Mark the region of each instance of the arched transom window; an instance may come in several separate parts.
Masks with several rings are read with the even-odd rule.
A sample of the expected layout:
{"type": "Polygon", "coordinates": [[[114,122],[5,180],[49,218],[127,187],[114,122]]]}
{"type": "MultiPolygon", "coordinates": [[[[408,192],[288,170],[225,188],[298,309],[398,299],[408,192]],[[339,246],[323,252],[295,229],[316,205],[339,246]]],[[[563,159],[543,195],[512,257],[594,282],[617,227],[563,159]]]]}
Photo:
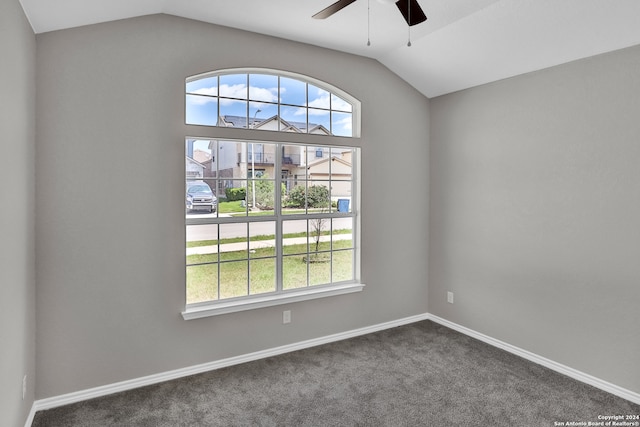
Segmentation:
{"type": "Polygon", "coordinates": [[[185,88],[186,99],[185,120],[187,124],[275,131],[348,137],[359,137],[359,102],[344,91],[320,81],[301,75],[266,69],[254,70],[235,69],[212,72],[187,78],[185,88]]]}

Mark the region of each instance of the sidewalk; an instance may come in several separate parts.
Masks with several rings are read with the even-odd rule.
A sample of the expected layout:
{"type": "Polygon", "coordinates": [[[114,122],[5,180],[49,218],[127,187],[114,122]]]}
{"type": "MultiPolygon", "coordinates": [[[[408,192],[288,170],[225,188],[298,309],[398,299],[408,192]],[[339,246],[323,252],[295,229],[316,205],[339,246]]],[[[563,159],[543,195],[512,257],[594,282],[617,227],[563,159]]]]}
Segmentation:
{"type": "MultiPolygon", "coordinates": [[[[186,255],[201,255],[218,253],[218,245],[213,245],[211,246],[205,246],[186,248],[186,255]]],[[[220,245],[220,252],[231,252],[247,250],[247,242],[239,242],[237,243],[226,243],[220,245]]],[[[275,239],[268,240],[250,241],[249,244],[249,250],[275,247],[275,239]]],[[[290,238],[284,239],[283,245],[288,245],[307,244],[307,237],[299,237],[297,238],[290,238]]],[[[333,236],[333,240],[352,240],[352,234],[337,234],[333,236]]],[[[321,236],[320,241],[323,242],[330,242],[331,236],[326,236],[321,236]]],[[[310,242],[316,242],[310,237],[310,242]]]]}

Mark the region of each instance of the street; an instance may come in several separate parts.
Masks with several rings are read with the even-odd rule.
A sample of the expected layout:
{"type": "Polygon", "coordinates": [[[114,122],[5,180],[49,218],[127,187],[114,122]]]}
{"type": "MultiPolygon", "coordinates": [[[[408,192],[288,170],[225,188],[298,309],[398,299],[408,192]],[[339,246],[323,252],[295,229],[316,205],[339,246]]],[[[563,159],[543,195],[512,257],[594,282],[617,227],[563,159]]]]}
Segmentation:
{"type": "MultiPolygon", "coordinates": [[[[187,241],[213,240],[230,238],[243,237],[247,237],[247,227],[246,223],[235,223],[233,224],[225,224],[220,227],[220,236],[218,236],[217,225],[188,225],[186,231],[187,241]]],[[[251,236],[265,235],[275,235],[275,221],[269,221],[267,222],[256,222],[250,224],[251,236]]],[[[306,232],[307,230],[306,220],[284,220],[284,234],[306,232]]],[[[333,223],[333,229],[352,229],[352,218],[334,218],[333,223]]],[[[328,231],[330,226],[328,222],[324,225],[323,230],[328,231]]]]}

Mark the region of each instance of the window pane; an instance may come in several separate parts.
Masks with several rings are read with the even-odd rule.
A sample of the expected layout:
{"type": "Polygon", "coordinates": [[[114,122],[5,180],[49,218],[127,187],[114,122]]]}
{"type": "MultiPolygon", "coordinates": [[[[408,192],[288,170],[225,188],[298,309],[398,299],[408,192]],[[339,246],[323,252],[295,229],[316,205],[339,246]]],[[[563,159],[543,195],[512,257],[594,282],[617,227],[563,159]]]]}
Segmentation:
{"type": "Polygon", "coordinates": [[[290,191],[294,188],[297,183],[298,179],[298,175],[296,174],[296,170],[291,168],[283,168],[281,171],[281,191],[283,192],[282,197],[283,206],[285,206],[285,202],[290,191]]]}
{"type": "Polygon", "coordinates": [[[221,197],[218,203],[219,207],[218,208],[221,216],[246,216],[248,207],[246,200],[246,191],[247,181],[245,180],[220,179],[219,184],[221,197]]]}
{"type": "Polygon", "coordinates": [[[306,106],[306,84],[302,81],[284,77],[280,77],[280,95],[281,103],[300,106],[306,106]]]}
{"type": "Polygon", "coordinates": [[[287,256],[283,257],[283,289],[286,290],[290,289],[303,288],[307,286],[307,269],[308,265],[303,258],[307,255],[297,255],[293,256],[287,256]]]}
{"type": "Polygon", "coordinates": [[[317,253],[330,250],[331,246],[330,239],[331,218],[314,218],[308,220],[309,234],[309,253],[317,253]]]}
{"type": "Polygon", "coordinates": [[[224,261],[246,259],[248,258],[248,223],[234,223],[232,224],[220,224],[220,260],[224,261]]]}
{"type": "Polygon", "coordinates": [[[216,75],[212,77],[203,78],[192,81],[186,83],[186,93],[205,95],[214,96],[218,96],[218,79],[216,75]]]}
{"type": "Polygon", "coordinates": [[[185,120],[187,124],[213,126],[217,126],[218,122],[218,99],[216,98],[187,94],[186,97],[186,103],[185,120]]]}
{"type": "Polygon", "coordinates": [[[220,297],[221,299],[248,295],[248,261],[242,261],[238,262],[228,262],[220,264],[220,276],[219,280],[220,284],[220,297]]]}
{"type": "Polygon", "coordinates": [[[186,282],[187,304],[216,300],[218,299],[218,292],[217,288],[218,282],[218,264],[205,264],[207,265],[187,266],[186,273],[186,282]]]}
{"type": "Polygon", "coordinates": [[[307,132],[314,134],[329,135],[331,134],[330,130],[331,126],[330,119],[330,112],[327,110],[309,109],[308,111],[309,119],[308,117],[309,126],[308,124],[309,131],[307,132]]]}
{"type": "Polygon", "coordinates": [[[333,111],[332,114],[332,126],[331,128],[333,135],[339,136],[352,137],[352,113],[341,113],[333,111]]]}
{"type": "Polygon", "coordinates": [[[353,271],[353,250],[346,250],[344,251],[336,251],[332,252],[332,281],[334,282],[350,281],[354,280],[353,271]]]}
{"type": "Polygon", "coordinates": [[[350,249],[354,247],[353,240],[353,220],[350,216],[345,218],[332,218],[332,231],[331,238],[333,250],[342,249],[350,249]]]}
{"type": "Polygon", "coordinates": [[[287,220],[283,222],[283,254],[306,254],[308,249],[307,244],[307,220],[287,220]]]}
{"type": "Polygon", "coordinates": [[[267,259],[250,260],[250,294],[258,294],[270,292],[274,292],[276,289],[276,277],[275,258],[269,258],[267,259]]]}
{"type": "Polygon", "coordinates": [[[349,149],[344,151],[340,150],[338,151],[332,151],[332,158],[334,159],[331,163],[331,177],[330,177],[332,181],[339,180],[351,180],[353,168],[352,167],[352,153],[349,149]]]}
{"type": "Polygon", "coordinates": [[[255,129],[275,131],[279,131],[278,108],[277,104],[270,104],[254,102],[249,102],[249,109],[250,114],[249,127],[255,129]]]}
{"type": "MultiPolygon", "coordinates": [[[[325,213],[330,211],[330,181],[322,181],[314,180],[308,182],[307,197],[307,205],[309,213],[325,213]]],[[[324,177],[320,174],[315,174],[311,177],[324,177]]]]}
{"type": "Polygon", "coordinates": [[[298,107],[280,106],[280,114],[283,121],[280,125],[280,131],[290,132],[307,133],[307,115],[306,117],[307,110],[306,108],[298,107]]]}
{"type": "Polygon", "coordinates": [[[302,214],[306,213],[306,181],[297,181],[297,183],[287,191],[286,196],[282,198],[283,209],[282,214],[287,215],[302,214]]]}
{"type": "Polygon", "coordinates": [[[188,225],[186,228],[186,247],[187,265],[206,263],[218,262],[218,225],[214,224],[200,224],[198,225],[188,225]]]}
{"type": "Polygon", "coordinates": [[[249,224],[250,252],[250,258],[275,257],[276,255],[275,246],[276,248],[275,239],[275,222],[270,221],[268,222],[254,222],[249,224]]]}
{"type": "Polygon", "coordinates": [[[330,109],[330,93],[325,90],[312,85],[308,85],[308,96],[309,100],[308,105],[311,108],[330,109]]]}
{"type": "Polygon", "coordinates": [[[257,74],[251,74],[249,77],[250,86],[249,87],[249,99],[253,101],[262,101],[274,103],[278,103],[278,76],[257,74]]]}
{"type": "Polygon", "coordinates": [[[307,259],[309,264],[309,286],[331,283],[331,252],[322,252],[310,254],[307,259]]]}
{"type": "MultiPolygon", "coordinates": [[[[332,212],[348,213],[352,212],[351,197],[342,194],[332,195],[332,212]]],[[[351,184],[350,182],[333,182],[333,187],[338,189],[342,193],[343,191],[346,192],[351,184]]]]}
{"type": "Polygon", "coordinates": [[[244,179],[248,178],[248,167],[247,162],[251,160],[248,159],[248,148],[251,144],[243,143],[235,143],[231,146],[231,142],[227,153],[223,154],[221,151],[220,157],[221,163],[223,159],[228,157],[229,164],[227,165],[232,177],[236,179],[244,179]]]}
{"type": "Polygon", "coordinates": [[[332,93],[331,98],[331,106],[332,110],[336,110],[346,112],[352,112],[352,105],[343,99],[332,93]]]}
{"type": "Polygon", "coordinates": [[[206,178],[215,177],[216,163],[215,165],[216,143],[209,140],[187,139],[185,146],[186,165],[185,169],[186,173],[186,178],[191,180],[206,178]]]}
{"type": "MultiPolygon", "coordinates": [[[[251,204],[253,212],[260,212],[260,215],[274,215],[275,193],[275,180],[259,178],[249,180],[247,192],[247,200],[251,204]]],[[[261,176],[267,176],[265,174],[261,176]]]]}
{"type": "Polygon", "coordinates": [[[203,179],[191,178],[187,178],[185,188],[185,213],[187,218],[203,217],[204,218],[215,218],[217,215],[217,198],[214,194],[212,188],[216,187],[216,180],[204,178],[203,179]]]}
{"type": "Polygon", "coordinates": [[[220,115],[223,120],[222,125],[228,127],[243,128],[247,128],[248,123],[247,118],[247,109],[248,105],[247,101],[240,101],[220,98],[220,115]]]}
{"type": "Polygon", "coordinates": [[[236,74],[232,75],[220,75],[220,96],[223,97],[248,100],[247,74],[236,74]]]}

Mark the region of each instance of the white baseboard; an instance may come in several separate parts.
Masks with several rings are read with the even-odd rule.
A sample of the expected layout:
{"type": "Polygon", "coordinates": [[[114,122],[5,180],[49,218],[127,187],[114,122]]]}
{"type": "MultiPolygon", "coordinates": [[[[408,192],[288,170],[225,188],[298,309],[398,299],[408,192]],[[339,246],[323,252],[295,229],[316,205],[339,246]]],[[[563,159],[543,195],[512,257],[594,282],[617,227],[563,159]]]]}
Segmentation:
{"type": "Polygon", "coordinates": [[[25,427],[31,427],[32,424],[35,416],[36,411],[37,411],[35,403],[34,403],[31,408],[30,413],[29,411],[28,417],[25,423],[25,427]]]}
{"type": "MultiPolygon", "coordinates": [[[[428,319],[429,314],[422,314],[393,321],[322,337],[229,358],[143,377],[102,386],[35,401],[32,409],[32,413],[98,397],[192,375],[206,372],[222,368],[278,355],[351,338],[428,319]]],[[[31,423],[25,425],[29,427],[31,423]]]]}
{"type": "Polygon", "coordinates": [[[220,360],[125,381],[35,401],[33,405],[25,427],[30,427],[36,412],[115,393],[218,369],[265,358],[347,339],[424,320],[430,320],[540,365],[640,405],[640,394],[625,389],[517,347],[485,335],[431,314],[426,313],[418,315],[327,336],[220,360]]]}
{"type": "Polygon", "coordinates": [[[470,329],[429,313],[428,318],[434,322],[484,342],[530,361],[577,380],[637,404],[640,404],[640,394],[636,393],[590,375],[551,360],[528,351],[496,339],[470,329]]]}

